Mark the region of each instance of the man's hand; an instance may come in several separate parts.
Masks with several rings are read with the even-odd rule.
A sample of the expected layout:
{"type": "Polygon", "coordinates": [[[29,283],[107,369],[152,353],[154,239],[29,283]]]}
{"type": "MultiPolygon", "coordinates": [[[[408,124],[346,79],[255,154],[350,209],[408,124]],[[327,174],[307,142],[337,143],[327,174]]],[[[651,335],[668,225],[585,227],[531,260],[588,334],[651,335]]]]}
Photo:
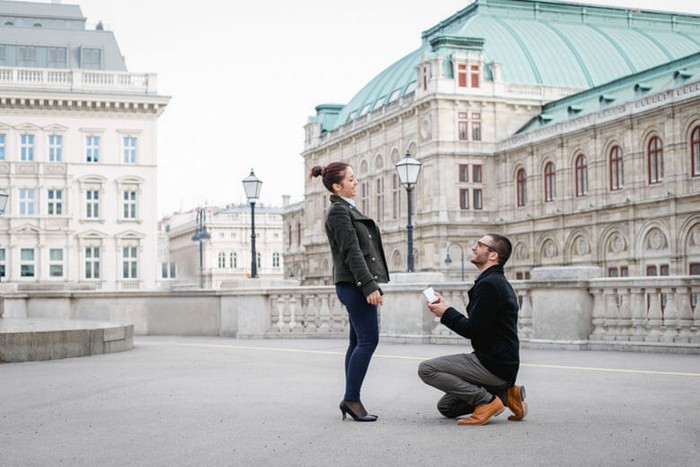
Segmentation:
{"type": "Polygon", "coordinates": [[[430,312],[431,312],[440,319],[445,312],[450,306],[442,295],[436,292],[435,295],[437,296],[438,300],[432,303],[427,305],[430,312]]]}

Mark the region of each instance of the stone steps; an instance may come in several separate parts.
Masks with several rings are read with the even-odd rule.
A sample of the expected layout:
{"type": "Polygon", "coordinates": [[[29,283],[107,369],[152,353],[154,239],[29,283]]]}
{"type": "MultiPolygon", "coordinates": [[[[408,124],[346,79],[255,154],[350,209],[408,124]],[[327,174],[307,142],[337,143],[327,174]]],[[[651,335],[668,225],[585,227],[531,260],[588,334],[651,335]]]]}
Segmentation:
{"type": "Polygon", "coordinates": [[[133,324],[122,324],[97,321],[24,318],[0,318],[0,363],[49,360],[95,355],[129,350],[133,349],[133,324]]]}

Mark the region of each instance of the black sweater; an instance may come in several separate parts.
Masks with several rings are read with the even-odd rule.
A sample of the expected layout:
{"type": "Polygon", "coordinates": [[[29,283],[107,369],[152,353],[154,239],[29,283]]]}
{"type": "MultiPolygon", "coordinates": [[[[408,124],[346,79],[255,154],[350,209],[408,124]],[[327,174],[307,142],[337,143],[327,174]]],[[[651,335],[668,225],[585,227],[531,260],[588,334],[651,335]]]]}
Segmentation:
{"type": "Polygon", "coordinates": [[[514,385],[519,368],[519,341],[517,333],[518,303],[515,293],[505,277],[503,267],[495,265],[482,272],[468,292],[469,300],[466,317],[451,306],[442,316],[441,323],[460,335],[471,340],[474,352],[481,363],[492,373],[505,381],[510,385],[514,385]]]}

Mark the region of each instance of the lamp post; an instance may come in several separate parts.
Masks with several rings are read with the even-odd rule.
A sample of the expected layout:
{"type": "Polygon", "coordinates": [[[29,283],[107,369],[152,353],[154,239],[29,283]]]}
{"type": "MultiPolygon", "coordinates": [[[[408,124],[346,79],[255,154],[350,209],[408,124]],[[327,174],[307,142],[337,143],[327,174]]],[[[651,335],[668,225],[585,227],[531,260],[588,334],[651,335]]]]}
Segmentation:
{"type": "Polygon", "coordinates": [[[449,254],[450,248],[454,245],[458,246],[461,252],[461,281],[464,282],[464,251],[463,247],[459,244],[448,244],[446,255],[444,262],[448,267],[452,262],[452,260],[449,254]]]}
{"type": "Polygon", "coordinates": [[[410,157],[410,155],[407,151],[404,158],[395,165],[399,178],[401,184],[405,186],[407,194],[407,208],[408,212],[407,231],[407,246],[408,250],[407,259],[407,272],[414,272],[413,237],[413,227],[411,219],[412,210],[411,201],[411,193],[417,181],[421,166],[420,162],[410,157]]]}
{"type": "Polygon", "coordinates": [[[255,244],[255,204],[259,198],[262,182],[262,181],[255,176],[253,169],[251,169],[250,175],[242,180],[246,196],[251,206],[251,278],[257,278],[257,262],[255,244]]]}
{"type": "Polygon", "coordinates": [[[193,235],[191,240],[199,242],[199,261],[200,283],[200,288],[204,288],[203,252],[203,241],[210,239],[211,236],[206,229],[205,223],[206,219],[206,212],[204,208],[199,208],[196,219],[197,229],[193,235]]]}
{"type": "MultiPolygon", "coordinates": [[[[4,190],[0,190],[0,216],[4,215],[7,203],[9,198],[9,194],[5,191],[4,190]]],[[[1,317],[3,313],[3,309],[0,309],[0,317],[1,317]]],[[[0,282],[2,279],[2,275],[0,275],[0,282]]]]}

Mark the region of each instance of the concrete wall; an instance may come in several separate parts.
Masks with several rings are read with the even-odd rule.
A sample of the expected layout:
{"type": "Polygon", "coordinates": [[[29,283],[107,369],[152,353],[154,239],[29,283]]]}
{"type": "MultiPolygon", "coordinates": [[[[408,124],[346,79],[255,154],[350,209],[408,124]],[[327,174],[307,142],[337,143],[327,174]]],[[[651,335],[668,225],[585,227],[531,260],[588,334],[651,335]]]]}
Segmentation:
{"type": "MultiPolygon", "coordinates": [[[[135,335],[178,335],[227,336],[241,338],[339,338],[347,336],[348,324],[346,310],[338,301],[333,286],[293,286],[250,280],[225,290],[210,290],[135,292],[103,292],[97,291],[4,293],[4,318],[39,318],[106,321],[133,325],[135,335]]],[[[544,345],[568,348],[623,348],[627,350],[648,347],[700,352],[700,306],[695,305],[700,294],[700,276],[641,278],[598,278],[600,271],[594,267],[536,269],[531,280],[512,282],[522,304],[519,317],[519,333],[523,345],[544,345]],[[658,306],[660,302],[666,303],[664,310],[658,306]]],[[[457,309],[464,313],[470,282],[446,282],[441,273],[406,273],[392,275],[392,283],[383,285],[385,303],[380,309],[380,331],[383,340],[398,342],[465,343],[463,339],[442,326],[427,309],[422,290],[431,285],[457,309]]]]}

